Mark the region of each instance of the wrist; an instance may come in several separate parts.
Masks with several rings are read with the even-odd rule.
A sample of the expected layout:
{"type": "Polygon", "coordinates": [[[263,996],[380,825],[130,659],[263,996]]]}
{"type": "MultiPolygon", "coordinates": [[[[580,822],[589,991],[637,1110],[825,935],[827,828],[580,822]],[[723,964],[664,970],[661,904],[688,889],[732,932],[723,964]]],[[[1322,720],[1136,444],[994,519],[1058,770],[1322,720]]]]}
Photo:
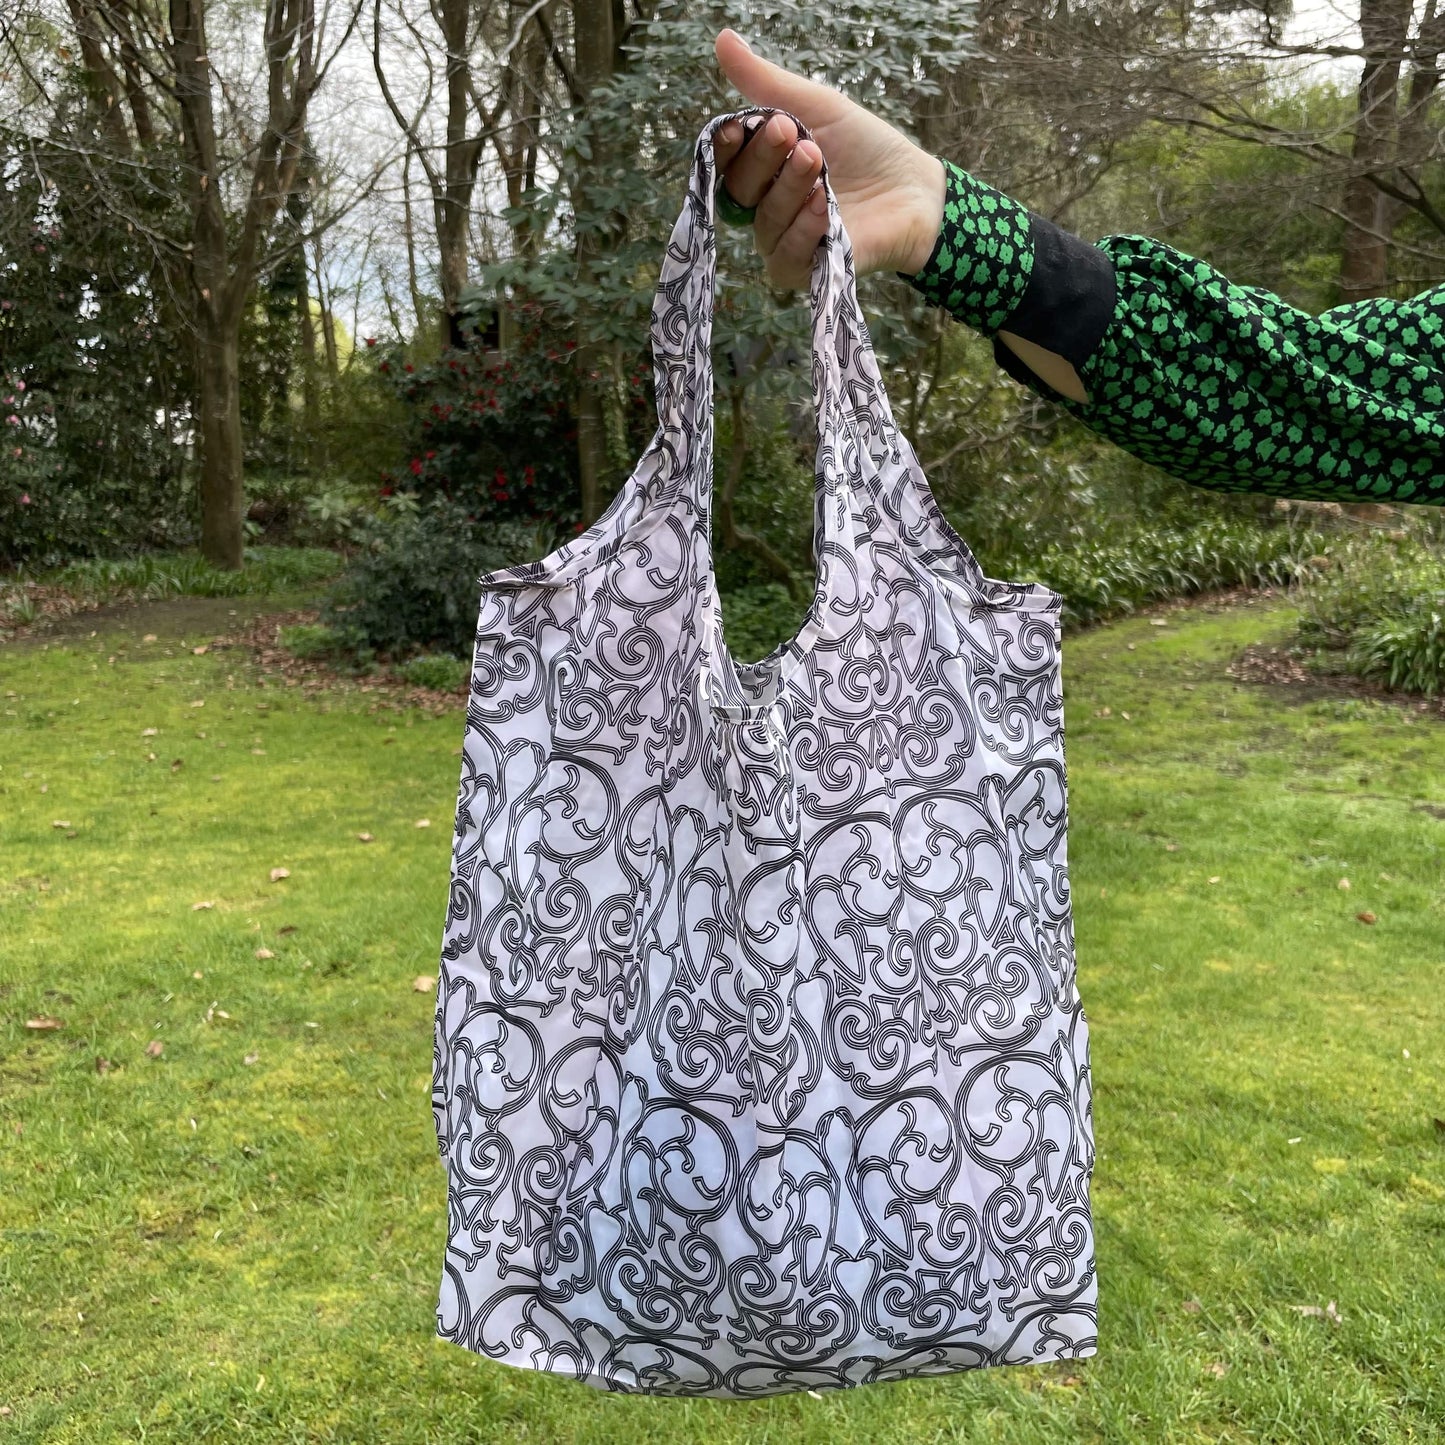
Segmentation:
{"type": "Polygon", "coordinates": [[[904,228],[899,261],[895,269],[901,274],[913,275],[922,270],[933,253],[943,221],[947,179],[945,169],[940,159],[920,149],[917,153],[917,175],[914,187],[916,198],[904,228]]]}

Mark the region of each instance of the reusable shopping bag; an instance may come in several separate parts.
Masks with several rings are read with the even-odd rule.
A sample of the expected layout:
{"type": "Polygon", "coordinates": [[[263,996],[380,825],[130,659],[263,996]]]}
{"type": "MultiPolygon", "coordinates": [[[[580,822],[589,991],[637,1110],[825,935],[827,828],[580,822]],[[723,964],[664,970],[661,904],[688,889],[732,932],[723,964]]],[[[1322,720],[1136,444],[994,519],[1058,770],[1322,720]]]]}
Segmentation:
{"type": "Polygon", "coordinates": [[[889,408],[856,295],[852,252],[826,172],[829,226],[812,271],[816,593],[796,636],[756,663],[733,658],[724,636],[711,547],[713,406],[710,342],[715,266],[713,133],[730,117],[715,116],[699,135],[687,199],[665,254],[651,318],[659,428],[630,478],[596,523],[543,559],[483,574],[437,1002],[434,1109],[450,1204],[437,1333],[486,1357],[621,1391],[742,1398],[1088,1355],[1096,1349],[1096,1284],[1088,1191],[1093,1155],[1088,1036],[1076,986],[1067,864],[1058,595],[987,578],[940,510],[889,408]]]}

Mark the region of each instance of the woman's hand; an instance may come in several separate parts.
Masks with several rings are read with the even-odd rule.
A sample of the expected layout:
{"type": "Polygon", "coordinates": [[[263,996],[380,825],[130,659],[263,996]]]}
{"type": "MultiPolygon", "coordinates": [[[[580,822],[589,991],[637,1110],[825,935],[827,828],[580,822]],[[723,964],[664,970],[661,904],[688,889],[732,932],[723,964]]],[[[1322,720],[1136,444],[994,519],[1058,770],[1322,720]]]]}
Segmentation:
{"type": "Polygon", "coordinates": [[[781,289],[807,289],[815,250],[827,227],[826,204],[819,180],[822,155],[827,156],[830,179],[850,239],[857,274],[889,269],[912,275],[928,261],[942,221],[945,179],[942,164],[893,127],[833,89],[791,73],[753,54],[737,33],[724,28],[715,41],[715,53],[726,76],[750,104],[787,110],[805,122],[815,139],[801,142],[790,118],[774,114],[739,156],[744,131],[737,121],[724,126],[713,139],[717,165],[731,196],[743,206],[757,206],[754,235],[772,284],[781,289]]]}

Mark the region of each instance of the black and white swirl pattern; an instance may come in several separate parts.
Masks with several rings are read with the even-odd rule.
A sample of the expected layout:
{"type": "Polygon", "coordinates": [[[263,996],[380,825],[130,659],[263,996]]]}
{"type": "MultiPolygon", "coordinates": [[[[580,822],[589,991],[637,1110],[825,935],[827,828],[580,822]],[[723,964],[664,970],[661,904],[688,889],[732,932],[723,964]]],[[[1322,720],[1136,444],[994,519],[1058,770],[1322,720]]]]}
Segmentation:
{"type": "Polygon", "coordinates": [[[818,424],[815,600],[797,636],[755,664],[733,659],[723,638],[711,555],[714,134],[720,115],[700,135],[688,197],[667,249],[652,316],[660,427],[632,476],[596,524],[543,559],[483,576],[437,1009],[434,1108],[450,1203],[438,1333],[482,1355],[623,1391],[747,1397],[1093,1354],[1096,1336],[1094,1248],[1088,1193],[1093,1153],[1087,1025],[1077,996],[1067,864],[1058,597],[1047,589],[989,580],[942,514],[890,411],[856,297],[852,256],[834,196],[812,280],[814,397],[818,424]]]}

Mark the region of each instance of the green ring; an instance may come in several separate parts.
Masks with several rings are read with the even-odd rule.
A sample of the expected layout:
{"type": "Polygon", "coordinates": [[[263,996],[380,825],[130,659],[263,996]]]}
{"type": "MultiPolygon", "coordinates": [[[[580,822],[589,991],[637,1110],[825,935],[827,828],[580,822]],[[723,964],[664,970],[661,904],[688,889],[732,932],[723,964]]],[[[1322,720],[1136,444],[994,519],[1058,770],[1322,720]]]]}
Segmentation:
{"type": "Polygon", "coordinates": [[[723,182],[719,180],[716,190],[716,203],[718,212],[726,223],[736,226],[747,226],[753,223],[756,213],[756,206],[744,207],[731,196],[723,182]]]}

